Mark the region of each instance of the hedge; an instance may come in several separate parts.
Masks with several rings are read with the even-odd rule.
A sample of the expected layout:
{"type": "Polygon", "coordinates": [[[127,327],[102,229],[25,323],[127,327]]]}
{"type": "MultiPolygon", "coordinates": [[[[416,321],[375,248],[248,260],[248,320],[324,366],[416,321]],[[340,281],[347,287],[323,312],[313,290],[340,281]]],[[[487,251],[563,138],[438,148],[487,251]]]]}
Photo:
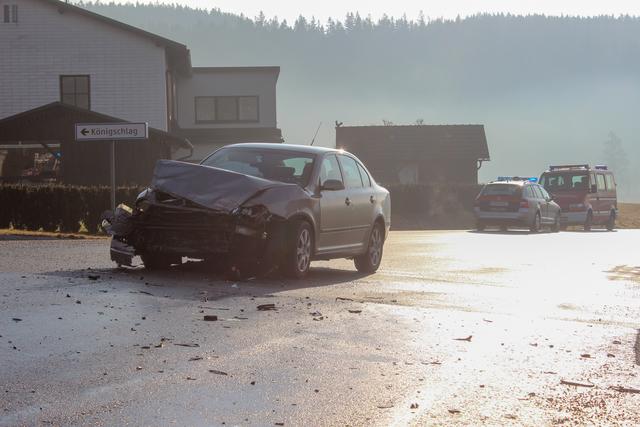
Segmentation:
{"type": "MultiPolygon", "coordinates": [[[[0,185],[0,228],[7,228],[11,226],[17,229],[71,232],[79,232],[82,223],[90,233],[97,233],[101,216],[104,211],[110,209],[110,187],[86,187],[55,185],[38,186],[16,185],[0,185]]],[[[123,187],[117,189],[116,198],[117,203],[133,203],[141,190],[137,187],[123,187]]]]}
{"type": "MultiPolygon", "coordinates": [[[[39,186],[13,185],[0,185],[0,229],[12,226],[17,229],[71,232],[78,232],[82,223],[90,233],[97,233],[101,214],[110,207],[110,187],[86,187],[55,185],[39,186]]],[[[391,193],[392,205],[392,227],[397,228],[460,228],[471,227],[473,223],[472,211],[473,202],[481,187],[477,185],[437,184],[427,185],[392,185],[387,187],[391,193]]],[[[116,203],[132,204],[142,188],[134,187],[123,187],[117,189],[116,203]]]]}

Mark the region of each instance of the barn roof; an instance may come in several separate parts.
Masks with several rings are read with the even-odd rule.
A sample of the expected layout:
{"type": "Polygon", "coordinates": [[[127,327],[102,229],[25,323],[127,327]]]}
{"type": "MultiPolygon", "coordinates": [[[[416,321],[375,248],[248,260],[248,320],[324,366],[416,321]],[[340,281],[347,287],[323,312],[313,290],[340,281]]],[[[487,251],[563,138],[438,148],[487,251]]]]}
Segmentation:
{"type": "Polygon", "coordinates": [[[474,157],[479,160],[490,160],[487,141],[483,125],[471,124],[469,125],[417,125],[395,126],[341,126],[336,128],[336,147],[343,147],[348,150],[377,150],[403,152],[410,158],[413,156],[427,153],[431,155],[438,154],[456,156],[474,157]]]}

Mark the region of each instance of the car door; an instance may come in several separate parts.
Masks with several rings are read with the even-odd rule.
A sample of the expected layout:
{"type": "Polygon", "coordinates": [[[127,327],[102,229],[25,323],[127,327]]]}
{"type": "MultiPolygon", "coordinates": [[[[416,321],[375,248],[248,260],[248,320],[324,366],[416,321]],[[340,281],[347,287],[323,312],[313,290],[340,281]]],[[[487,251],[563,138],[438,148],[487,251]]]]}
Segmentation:
{"type": "Polygon", "coordinates": [[[343,174],[345,186],[347,190],[351,208],[350,217],[350,225],[352,229],[350,233],[353,245],[363,246],[367,240],[371,223],[372,209],[372,204],[370,200],[371,192],[371,188],[365,188],[361,174],[356,160],[352,157],[345,154],[339,154],[338,156],[343,174]]]}
{"type": "Polygon", "coordinates": [[[339,181],[344,185],[344,181],[338,160],[335,154],[330,154],[323,157],[320,169],[319,183],[320,193],[320,208],[319,231],[317,246],[317,253],[323,253],[341,251],[349,248],[353,240],[353,236],[350,236],[351,228],[351,217],[352,207],[350,203],[349,193],[347,189],[331,190],[323,189],[324,184],[329,180],[334,180],[339,181]]]}
{"type": "Polygon", "coordinates": [[[541,219],[541,223],[549,223],[548,214],[548,205],[546,200],[543,194],[542,189],[539,185],[533,184],[530,188],[536,200],[536,203],[539,208],[541,219]]]}
{"type": "Polygon", "coordinates": [[[594,213],[594,219],[596,223],[601,223],[605,222],[608,218],[609,214],[609,210],[607,210],[607,205],[606,184],[605,175],[602,173],[596,173],[596,183],[597,191],[595,200],[594,213]]]}
{"type": "Polygon", "coordinates": [[[541,192],[544,200],[545,206],[545,210],[546,222],[550,224],[555,223],[556,216],[558,215],[559,211],[552,199],[551,195],[541,186],[538,186],[538,188],[541,192]]]}

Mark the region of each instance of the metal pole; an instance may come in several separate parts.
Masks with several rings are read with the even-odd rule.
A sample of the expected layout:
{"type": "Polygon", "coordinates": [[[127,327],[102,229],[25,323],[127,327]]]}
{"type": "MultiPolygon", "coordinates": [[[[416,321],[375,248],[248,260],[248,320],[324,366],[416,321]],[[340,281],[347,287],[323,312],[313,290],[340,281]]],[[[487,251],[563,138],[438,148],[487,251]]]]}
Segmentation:
{"type": "Polygon", "coordinates": [[[116,203],[116,188],[115,155],[115,142],[116,141],[112,140],[110,150],[110,170],[111,192],[111,210],[115,213],[116,203]]]}

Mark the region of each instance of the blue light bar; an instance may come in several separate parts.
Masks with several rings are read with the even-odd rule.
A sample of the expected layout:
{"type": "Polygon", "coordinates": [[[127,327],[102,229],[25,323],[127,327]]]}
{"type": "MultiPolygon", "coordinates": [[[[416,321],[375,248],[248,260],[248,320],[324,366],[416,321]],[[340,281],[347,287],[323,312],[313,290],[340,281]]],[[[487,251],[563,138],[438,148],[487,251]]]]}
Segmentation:
{"type": "Polygon", "coordinates": [[[538,179],[537,177],[520,177],[514,176],[516,177],[506,176],[499,176],[498,178],[497,176],[497,181],[501,182],[508,181],[527,181],[537,183],[538,179]]]}

